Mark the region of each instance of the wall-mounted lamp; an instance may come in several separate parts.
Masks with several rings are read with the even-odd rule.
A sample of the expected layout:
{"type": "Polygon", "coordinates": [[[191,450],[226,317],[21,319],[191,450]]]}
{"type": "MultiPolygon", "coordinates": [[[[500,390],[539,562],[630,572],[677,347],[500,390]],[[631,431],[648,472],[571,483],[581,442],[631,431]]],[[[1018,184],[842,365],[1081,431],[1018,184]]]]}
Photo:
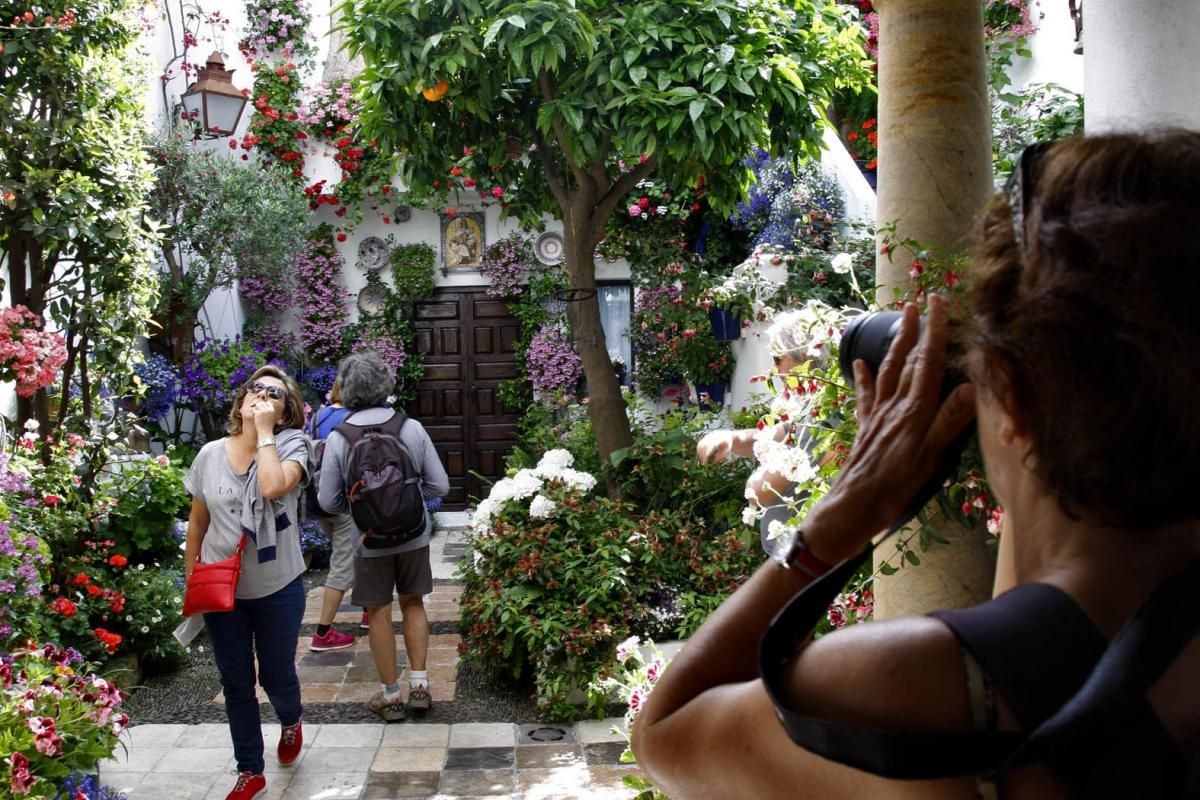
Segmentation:
{"type": "Polygon", "coordinates": [[[195,124],[198,136],[210,138],[232,135],[236,130],[247,101],[246,96],[232,84],[233,70],[226,70],[223,58],[219,52],[215,51],[208,57],[205,68],[198,70],[196,79],[182,96],[183,114],[185,119],[195,124]]]}

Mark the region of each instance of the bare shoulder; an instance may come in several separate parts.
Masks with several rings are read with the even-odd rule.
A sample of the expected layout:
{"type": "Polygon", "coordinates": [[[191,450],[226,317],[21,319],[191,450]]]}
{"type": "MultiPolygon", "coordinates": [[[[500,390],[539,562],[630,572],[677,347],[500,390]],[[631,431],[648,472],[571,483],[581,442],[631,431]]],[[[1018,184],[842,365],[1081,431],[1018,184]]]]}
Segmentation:
{"type": "Polygon", "coordinates": [[[850,626],[813,642],[794,659],[788,685],[786,703],[797,712],[848,723],[885,727],[902,727],[912,730],[952,730],[969,728],[970,715],[961,652],[956,638],[944,624],[930,617],[909,617],[850,626]]]}

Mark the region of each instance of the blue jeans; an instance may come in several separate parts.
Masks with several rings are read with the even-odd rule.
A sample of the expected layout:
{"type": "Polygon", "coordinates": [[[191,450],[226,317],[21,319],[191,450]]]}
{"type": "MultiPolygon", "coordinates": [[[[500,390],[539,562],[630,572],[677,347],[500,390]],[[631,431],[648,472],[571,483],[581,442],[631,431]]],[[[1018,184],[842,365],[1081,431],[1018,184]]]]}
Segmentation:
{"type": "Polygon", "coordinates": [[[260,711],[255,691],[256,677],[254,659],[257,652],[259,678],[281,723],[288,726],[300,720],[302,710],[300,685],[295,668],[295,655],[306,599],[301,576],[272,595],[250,600],[238,599],[232,611],[204,615],[223,689],[226,709],[238,770],[261,775],[265,766],[260,711]]]}

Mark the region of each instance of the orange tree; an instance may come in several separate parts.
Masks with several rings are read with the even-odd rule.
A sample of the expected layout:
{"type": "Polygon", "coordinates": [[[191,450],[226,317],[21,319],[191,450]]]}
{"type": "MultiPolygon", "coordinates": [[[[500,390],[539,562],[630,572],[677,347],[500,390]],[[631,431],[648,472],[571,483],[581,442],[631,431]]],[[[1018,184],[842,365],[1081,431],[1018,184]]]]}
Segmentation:
{"type": "Polygon", "coordinates": [[[369,136],[402,157],[401,174],[413,199],[442,203],[454,192],[474,192],[530,225],[540,225],[547,214],[563,222],[566,274],[573,299],[567,313],[588,382],[590,414],[602,458],[632,442],[625,406],[606,348],[595,291],[594,253],[609,218],[639,181],[655,175],[673,186],[699,188],[715,209],[728,211],[746,189],[751,176],[744,157],[757,145],[774,152],[816,153],[826,119],[823,109],[835,89],[868,81],[860,30],[836,4],[822,0],[354,0],[340,5],[350,50],[365,61],[356,89],[363,102],[361,121],[369,136]]]}

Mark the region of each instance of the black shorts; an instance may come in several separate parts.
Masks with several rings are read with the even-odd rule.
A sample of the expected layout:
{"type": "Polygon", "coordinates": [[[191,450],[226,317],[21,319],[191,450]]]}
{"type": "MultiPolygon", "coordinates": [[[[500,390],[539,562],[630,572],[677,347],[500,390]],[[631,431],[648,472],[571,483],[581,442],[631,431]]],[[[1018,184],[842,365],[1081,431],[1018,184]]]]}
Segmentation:
{"type": "Polygon", "coordinates": [[[354,581],[351,601],[353,605],[369,608],[391,605],[394,592],[402,596],[422,596],[433,592],[433,583],[429,546],[389,556],[371,557],[356,556],[354,563],[354,581]]]}

